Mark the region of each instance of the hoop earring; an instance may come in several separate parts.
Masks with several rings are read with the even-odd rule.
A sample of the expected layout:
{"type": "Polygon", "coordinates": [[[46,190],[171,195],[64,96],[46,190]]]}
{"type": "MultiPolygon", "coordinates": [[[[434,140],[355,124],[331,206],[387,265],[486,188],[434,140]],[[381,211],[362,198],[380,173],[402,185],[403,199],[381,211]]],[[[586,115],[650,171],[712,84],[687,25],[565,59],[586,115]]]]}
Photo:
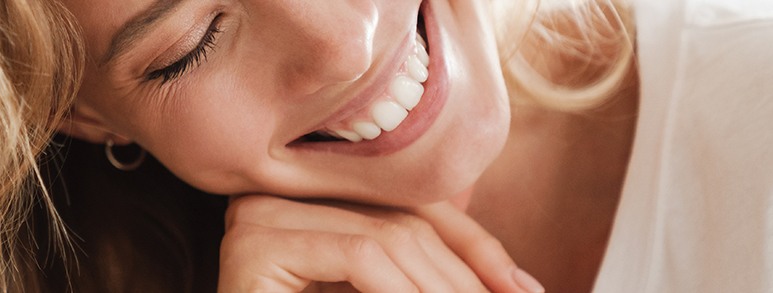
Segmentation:
{"type": "Polygon", "coordinates": [[[105,146],[105,151],[107,158],[111,165],[117,169],[124,171],[131,171],[136,170],[144,161],[146,156],[146,152],[143,148],[137,158],[133,162],[125,163],[118,160],[115,156],[113,152],[113,148],[115,145],[113,139],[107,139],[105,146]]]}

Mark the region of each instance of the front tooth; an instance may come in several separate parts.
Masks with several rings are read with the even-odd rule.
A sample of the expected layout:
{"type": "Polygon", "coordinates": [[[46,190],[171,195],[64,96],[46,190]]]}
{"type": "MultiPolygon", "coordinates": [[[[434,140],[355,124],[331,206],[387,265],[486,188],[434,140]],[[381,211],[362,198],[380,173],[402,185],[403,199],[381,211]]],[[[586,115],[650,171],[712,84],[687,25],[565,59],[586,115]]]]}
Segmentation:
{"type": "Polygon", "coordinates": [[[353,130],[359,135],[363,138],[368,140],[372,140],[378,137],[381,133],[381,128],[377,125],[371,122],[357,122],[352,125],[353,130]]]}
{"type": "Polygon", "coordinates": [[[401,105],[408,110],[412,110],[419,102],[424,92],[424,87],[420,83],[413,79],[404,75],[400,75],[393,80],[389,88],[389,94],[401,105]]]}
{"type": "Polygon", "coordinates": [[[416,49],[416,54],[419,59],[421,62],[425,67],[429,66],[430,59],[428,53],[425,48],[426,47],[419,45],[421,44],[417,44],[416,49]]]}
{"type": "Polygon", "coordinates": [[[427,80],[429,75],[428,70],[415,55],[409,57],[407,64],[407,70],[411,77],[418,81],[422,83],[427,80]]]}
{"type": "Polygon", "coordinates": [[[406,109],[395,103],[390,101],[382,101],[384,102],[379,102],[373,106],[372,111],[373,118],[378,126],[385,131],[389,132],[393,130],[402,123],[405,118],[407,117],[408,113],[406,109]]]}
{"type": "Polygon", "coordinates": [[[356,132],[344,130],[332,130],[335,134],[352,142],[358,142],[362,141],[363,138],[358,134],[356,132]]]}

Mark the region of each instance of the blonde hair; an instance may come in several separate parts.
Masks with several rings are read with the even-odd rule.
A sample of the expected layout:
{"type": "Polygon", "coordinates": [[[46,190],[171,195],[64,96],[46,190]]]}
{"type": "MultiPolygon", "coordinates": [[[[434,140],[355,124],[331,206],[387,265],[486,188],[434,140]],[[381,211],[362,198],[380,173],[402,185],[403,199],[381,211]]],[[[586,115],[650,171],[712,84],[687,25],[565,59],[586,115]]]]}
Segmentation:
{"type": "Polygon", "coordinates": [[[494,0],[491,5],[502,68],[509,93],[514,104],[535,103],[547,108],[564,111],[582,111],[595,108],[608,101],[635,80],[630,78],[634,73],[635,32],[630,7],[621,0],[494,0]]]}
{"type": "Polygon", "coordinates": [[[25,249],[23,244],[30,244],[28,239],[21,237],[29,225],[29,215],[33,205],[39,203],[44,206],[52,223],[51,228],[52,235],[61,251],[67,243],[66,232],[46,190],[37,163],[37,158],[49,143],[52,135],[73,101],[81,76],[84,55],[77,27],[65,8],[58,1],[46,0],[4,0],[0,10],[0,179],[0,284],[0,291],[36,291],[40,288],[27,287],[35,284],[33,272],[37,269],[32,257],[32,248],[25,249]]]}

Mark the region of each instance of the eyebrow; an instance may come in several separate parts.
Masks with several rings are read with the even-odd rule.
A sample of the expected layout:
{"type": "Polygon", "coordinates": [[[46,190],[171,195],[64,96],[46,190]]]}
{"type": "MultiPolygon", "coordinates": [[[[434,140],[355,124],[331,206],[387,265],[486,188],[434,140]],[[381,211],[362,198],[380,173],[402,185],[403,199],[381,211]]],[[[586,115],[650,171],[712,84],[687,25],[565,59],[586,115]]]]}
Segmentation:
{"type": "Polygon", "coordinates": [[[177,0],[156,0],[152,5],[125,23],[117,32],[111,42],[109,47],[100,63],[100,67],[112,62],[116,58],[124,54],[137,40],[142,38],[146,34],[166,16],[180,4],[187,1],[177,0]]]}

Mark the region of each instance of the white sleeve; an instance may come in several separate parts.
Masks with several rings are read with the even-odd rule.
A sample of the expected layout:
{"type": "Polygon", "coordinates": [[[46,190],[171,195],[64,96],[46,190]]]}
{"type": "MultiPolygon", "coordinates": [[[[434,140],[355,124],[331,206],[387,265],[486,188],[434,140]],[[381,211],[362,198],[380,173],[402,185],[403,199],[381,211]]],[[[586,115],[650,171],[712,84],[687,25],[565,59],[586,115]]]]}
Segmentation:
{"type": "Polygon", "coordinates": [[[599,293],[646,292],[773,292],[773,0],[637,0],[634,6],[637,19],[639,60],[642,86],[640,110],[632,156],[610,241],[594,291],[599,293]]]}

